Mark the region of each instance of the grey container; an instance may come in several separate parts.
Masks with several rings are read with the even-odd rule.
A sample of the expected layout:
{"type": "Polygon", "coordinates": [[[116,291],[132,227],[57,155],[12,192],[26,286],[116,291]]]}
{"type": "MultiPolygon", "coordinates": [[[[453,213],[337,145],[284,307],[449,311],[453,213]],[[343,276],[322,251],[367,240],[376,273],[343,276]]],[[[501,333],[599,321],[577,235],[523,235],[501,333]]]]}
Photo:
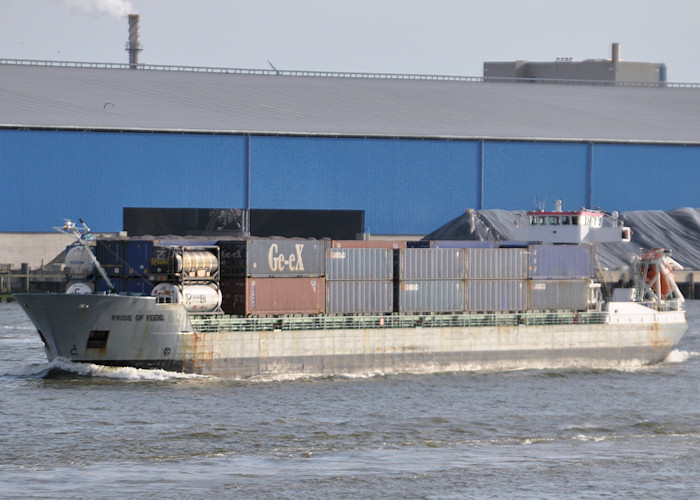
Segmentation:
{"type": "Polygon", "coordinates": [[[528,275],[528,253],[526,248],[471,248],[465,250],[466,254],[466,271],[467,279],[490,279],[495,280],[510,279],[519,280],[526,279],[528,275]]]}
{"type": "Polygon", "coordinates": [[[466,282],[466,304],[465,308],[467,312],[503,312],[526,311],[528,304],[528,288],[526,280],[470,280],[466,282]]]}
{"type": "Polygon", "coordinates": [[[328,248],[326,252],[326,280],[393,280],[393,250],[384,248],[328,248]]]}
{"type": "Polygon", "coordinates": [[[576,245],[534,245],[530,246],[529,267],[529,277],[535,279],[559,279],[582,278],[591,278],[595,276],[594,246],[587,244],[580,244],[576,245]]]}
{"type": "Polygon", "coordinates": [[[461,280],[409,280],[398,282],[398,311],[404,313],[447,313],[452,312],[456,313],[464,311],[465,297],[465,282],[461,280]]]}
{"type": "Polygon", "coordinates": [[[255,277],[317,277],[325,275],[325,243],[318,240],[308,239],[254,239],[248,241],[246,247],[246,272],[248,276],[255,277]]]}
{"type": "Polygon", "coordinates": [[[493,248],[497,247],[497,243],[491,241],[469,240],[430,240],[430,248],[493,248]]]}
{"type": "Polygon", "coordinates": [[[393,282],[389,280],[379,281],[375,280],[367,281],[326,281],[326,312],[330,314],[371,314],[390,313],[393,309],[393,282]]]}
{"type": "Polygon", "coordinates": [[[530,308],[536,310],[555,310],[559,309],[568,310],[586,310],[588,307],[588,299],[590,287],[588,280],[578,279],[580,280],[532,280],[528,281],[529,289],[529,296],[530,308]]]}
{"type": "Polygon", "coordinates": [[[433,280],[464,279],[465,275],[464,249],[419,248],[399,249],[399,280],[433,280]]]}

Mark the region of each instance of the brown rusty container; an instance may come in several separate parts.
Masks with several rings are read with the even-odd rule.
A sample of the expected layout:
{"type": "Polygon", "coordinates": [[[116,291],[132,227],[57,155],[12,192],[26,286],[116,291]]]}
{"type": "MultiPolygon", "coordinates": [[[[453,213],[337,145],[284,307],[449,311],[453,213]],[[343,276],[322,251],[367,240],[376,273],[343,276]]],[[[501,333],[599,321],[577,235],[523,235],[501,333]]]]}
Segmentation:
{"type": "Polygon", "coordinates": [[[276,315],[299,314],[320,314],[325,312],[325,305],[326,295],[324,278],[315,277],[311,278],[303,277],[299,278],[247,278],[245,292],[245,315],[276,315]]]}

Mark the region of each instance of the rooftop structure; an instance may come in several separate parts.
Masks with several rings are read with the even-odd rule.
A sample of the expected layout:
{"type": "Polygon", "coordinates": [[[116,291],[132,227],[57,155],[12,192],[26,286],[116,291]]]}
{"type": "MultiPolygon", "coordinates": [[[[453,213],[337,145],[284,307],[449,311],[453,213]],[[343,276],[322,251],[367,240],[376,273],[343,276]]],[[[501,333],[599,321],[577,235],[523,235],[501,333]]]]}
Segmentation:
{"type": "Polygon", "coordinates": [[[667,72],[666,65],[662,63],[634,62],[623,61],[620,56],[620,43],[612,43],[612,54],[610,59],[589,59],[582,61],[573,61],[572,58],[564,57],[557,58],[555,62],[533,62],[522,60],[507,62],[484,62],[484,79],[495,79],[544,80],[577,80],[601,82],[631,82],[661,85],[665,84],[667,79],[667,72]]]}

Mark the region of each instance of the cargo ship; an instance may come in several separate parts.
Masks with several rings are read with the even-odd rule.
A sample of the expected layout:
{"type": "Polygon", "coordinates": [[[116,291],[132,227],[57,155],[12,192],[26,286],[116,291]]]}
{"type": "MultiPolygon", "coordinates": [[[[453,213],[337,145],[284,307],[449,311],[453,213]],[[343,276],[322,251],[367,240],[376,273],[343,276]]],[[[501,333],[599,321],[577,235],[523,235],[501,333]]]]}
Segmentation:
{"type": "Polygon", "coordinates": [[[634,281],[629,288],[606,289],[594,247],[600,241],[629,241],[630,230],[615,216],[596,210],[562,211],[559,203],[553,212],[539,210],[522,214],[517,241],[341,241],[275,238],[207,241],[120,238],[95,240],[85,222],[80,226],[70,221],[57,230],[74,235],[77,243],[67,249],[66,270],[69,280],[66,293],[14,295],[36,327],[50,361],[61,357],[74,362],[185,372],[238,379],[319,376],[579,368],[590,369],[625,368],[663,361],[688,329],[682,296],[672,276],[678,265],[663,249],[652,249],[634,258],[634,281]]]}

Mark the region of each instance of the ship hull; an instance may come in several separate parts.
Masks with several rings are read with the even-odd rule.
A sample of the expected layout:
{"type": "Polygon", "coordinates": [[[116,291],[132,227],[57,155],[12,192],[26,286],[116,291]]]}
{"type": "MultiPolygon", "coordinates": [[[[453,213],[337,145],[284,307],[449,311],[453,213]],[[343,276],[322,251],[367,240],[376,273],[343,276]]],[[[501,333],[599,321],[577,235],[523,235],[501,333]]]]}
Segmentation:
{"type": "Polygon", "coordinates": [[[226,319],[199,319],[190,317],[181,304],[158,304],[154,298],[111,295],[17,294],[16,298],[35,325],[44,343],[48,359],[63,358],[76,362],[143,368],[156,368],[239,379],[305,376],[358,375],[463,371],[499,371],[525,369],[594,369],[625,368],[663,361],[688,329],[684,311],[656,311],[635,303],[612,303],[596,322],[577,322],[578,315],[569,315],[566,324],[531,324],[529,315],[488,315],[480,326],[436,324],[427,315],[425,323],[413,323],[409,326],[391,325],[380,318],[376,326],[337,326],[326,329],[312,327],[256,329],[252,319],[244,329],[234,321],[230,329],[226,319]]]}

